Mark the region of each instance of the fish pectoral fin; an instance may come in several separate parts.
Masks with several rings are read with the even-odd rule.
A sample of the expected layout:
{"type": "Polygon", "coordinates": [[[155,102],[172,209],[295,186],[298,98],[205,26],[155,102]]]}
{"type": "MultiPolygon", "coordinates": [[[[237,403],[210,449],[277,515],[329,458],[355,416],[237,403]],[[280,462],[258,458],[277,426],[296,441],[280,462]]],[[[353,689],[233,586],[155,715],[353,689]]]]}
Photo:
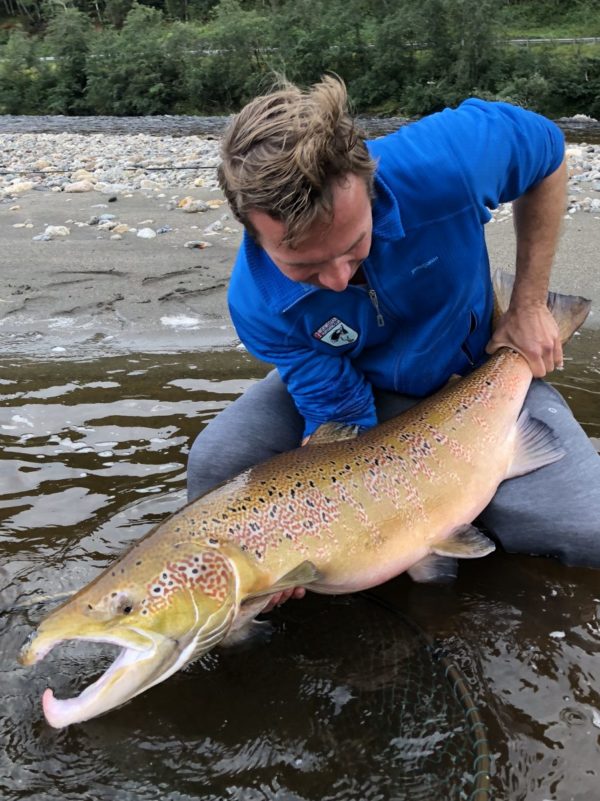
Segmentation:
{"type": "Polygon", "coordinates": [[[317,444],[323,444],[331,442],[346,440],[355,438],[359,432],[359,426],[335,422],[328,422],[319,426],[309,439],[307,445],[310,446],[317,444]]]}
{"type": "Polygon", "coordinates": [[[283,576],[273,584],[261,590],[246,595],[243,600],[244,605],[254,599],[277,593],[287,589],[302,586],[306,586],[322,578],[320,573],[312,562],[306,560],[295,567],[283,576]]]}
{"type": "Polygon", "coordinates": [[[242,651],[246,648],[262,643],[266,643],[271,640],[273,634],[275,629],[270,621],[262,620],[251,620],[242,627],[231,631],[219,645],[221,647],[242,651]]]}
{"type": "Polygon", "coordinates": [[[413,581],[420,583],[448,583],[454,580],[457,574],[457,564],[456,559],[450,557],[442,556],[432,553],[422,559],[407,570],[413,581]]]}
{"type": "Polygon", "coordinates": [[[559,442],[558,437],[547,424],[540,420],[531,416],[528,411],[524,410],[518,419],[514,455],[507,474],[506,479],[522,475],[559,460],[566,454],[559,442]]]}
{"type": "Polygon", "coordinates": [[[477,558],[485,556],[495,550],[495,544],[477,528],[469,523],[455,528],[448,537],[442,541],[435,544],[432,548],[432,553],[439,556],[455,558],[477,558]]]}

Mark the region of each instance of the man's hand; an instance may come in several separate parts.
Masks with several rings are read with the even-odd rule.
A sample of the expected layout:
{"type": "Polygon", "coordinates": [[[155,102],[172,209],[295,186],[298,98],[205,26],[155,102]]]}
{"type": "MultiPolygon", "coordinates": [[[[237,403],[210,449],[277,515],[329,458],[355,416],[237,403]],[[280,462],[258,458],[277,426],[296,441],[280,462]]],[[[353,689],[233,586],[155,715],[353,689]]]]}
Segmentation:
{"type": "Polygon", "coordinates": [[[513,203],[517,250],[516,255],[516,276],[508,311],[502,316],[486,349],[490,354],[505,345],[517,351],[527,360],[535,378],[540,378],[556,368],[561,368],[563,363],[562,348],[557,325],[546,304],[550,271],[558,239],[566,198],[566,162],[564,159],[560,167],[513,203]]]}
{"type": "Polygon", "coordinates": [[[283,591],[272,596],[266,606],[262,611],[267,612],[271,611],[275,607],[279,606],[291,598],[298,599],[302,599],[305,595],[306,591],[304,587],[298,587],[283,591]]]}
{"type": "Polygon", "coordinates": [[[504,346],[517,350],[527,361],[535,378],[541,378],[554,369],[563,369],[563,354],[557,325],[551,313],[545,304],[533,304],[509,309],[501,318],[493,335],[485,350],[489,355],[504,346]]]}

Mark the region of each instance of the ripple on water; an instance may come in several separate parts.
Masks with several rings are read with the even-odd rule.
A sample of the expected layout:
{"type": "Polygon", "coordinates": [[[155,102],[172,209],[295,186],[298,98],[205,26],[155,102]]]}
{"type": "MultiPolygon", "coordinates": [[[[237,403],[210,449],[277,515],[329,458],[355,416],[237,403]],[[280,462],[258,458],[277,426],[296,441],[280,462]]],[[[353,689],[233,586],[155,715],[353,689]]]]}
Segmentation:
{"type": "MultiPolygon", "coordinates": [[[[82,688],[109,663],[107,652],[68,645],[26,671],[14,659],[26,636],[57,599],[34,603],[37,598],[75,589],[93,578],[116,554],[183,503],[185,463],[189,444],[201,426],[265,370],[243,353],[116,358],[84,362],[0,362],[0,443],[3,449],[3,492],[0,498],[0,533],[4,547],[0,572],[0,678],[3,704],[0,708],[0,797],[8,799],[115,799],[119,801],[210,799],[329,801],[452,798],[465,797],[463,717],[438,694],[443,683],[423,658],[423,648],[384,615],[334,599],[287,604],[278,614],[271,641],[238,651],[212,653],[198,664],[104,717],[58,732],[47,727],[41,716],[40,695],[50,684],[61,698],[82,688]],[[446,789],[431,789],[441,777],[446,789]]],[[[388,586],[392,600],[428,626],[453,654],[485,716],[496,754],[498,798],[509,788],[513,797],[536,801],[554,797],[593,798],[598,784],[600,699],[600,640],[597,572],[564,568],[553,561],[501,555],[462,566],[457,584],[447,589],[417,587],[402,578],[388,586]]],[[[600,434],[600,385],[589,355],[598,353],[598,342],[586,333],[573,342],[563,380],[588,434],[600,434]]]]}

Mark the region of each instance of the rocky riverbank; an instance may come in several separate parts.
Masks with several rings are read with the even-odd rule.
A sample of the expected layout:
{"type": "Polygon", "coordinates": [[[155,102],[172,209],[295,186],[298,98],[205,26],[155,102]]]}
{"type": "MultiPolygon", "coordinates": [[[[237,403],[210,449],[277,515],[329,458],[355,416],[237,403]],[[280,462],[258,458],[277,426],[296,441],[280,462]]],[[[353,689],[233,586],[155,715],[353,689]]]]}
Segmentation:
{"type": "MultiPolygon", "coordinates": [[[[92,353],[97,351],[183,349],[234,344],[236,339],[226,310],[225,289],[241,234],[240,226],[231,218],[216,182],[219,142],[212,138],[138,135],[6,134],[0,138],[3,152],[0,173],[0,220],[3,242],[0,251],[0,354],[92,353]]],[[[553,283],[558,289],[600,298],[597,257],[600,247],[600,145],[569,145],[569,205],[553,283]]],[[[494,223],[487,226],[487,237],[494,266],[515,264],[510,207],[509,203],[494,212],[494,223]]]]}

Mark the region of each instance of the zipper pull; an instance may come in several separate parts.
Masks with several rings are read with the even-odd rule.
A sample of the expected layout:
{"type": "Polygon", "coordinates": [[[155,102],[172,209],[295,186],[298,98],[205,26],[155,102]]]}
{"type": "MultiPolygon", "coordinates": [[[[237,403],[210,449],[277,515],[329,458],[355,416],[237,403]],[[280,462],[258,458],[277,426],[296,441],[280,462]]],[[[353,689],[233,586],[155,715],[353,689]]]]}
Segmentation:
{"type": "Polygon", "coordinates": [[[378,298],[375,290],[369,287],[368,294],[371,302],[375,309],[377,317],[377,323],[378,327],[382,327],[386,324],[383,316],[380,311],[378,298]]]}

